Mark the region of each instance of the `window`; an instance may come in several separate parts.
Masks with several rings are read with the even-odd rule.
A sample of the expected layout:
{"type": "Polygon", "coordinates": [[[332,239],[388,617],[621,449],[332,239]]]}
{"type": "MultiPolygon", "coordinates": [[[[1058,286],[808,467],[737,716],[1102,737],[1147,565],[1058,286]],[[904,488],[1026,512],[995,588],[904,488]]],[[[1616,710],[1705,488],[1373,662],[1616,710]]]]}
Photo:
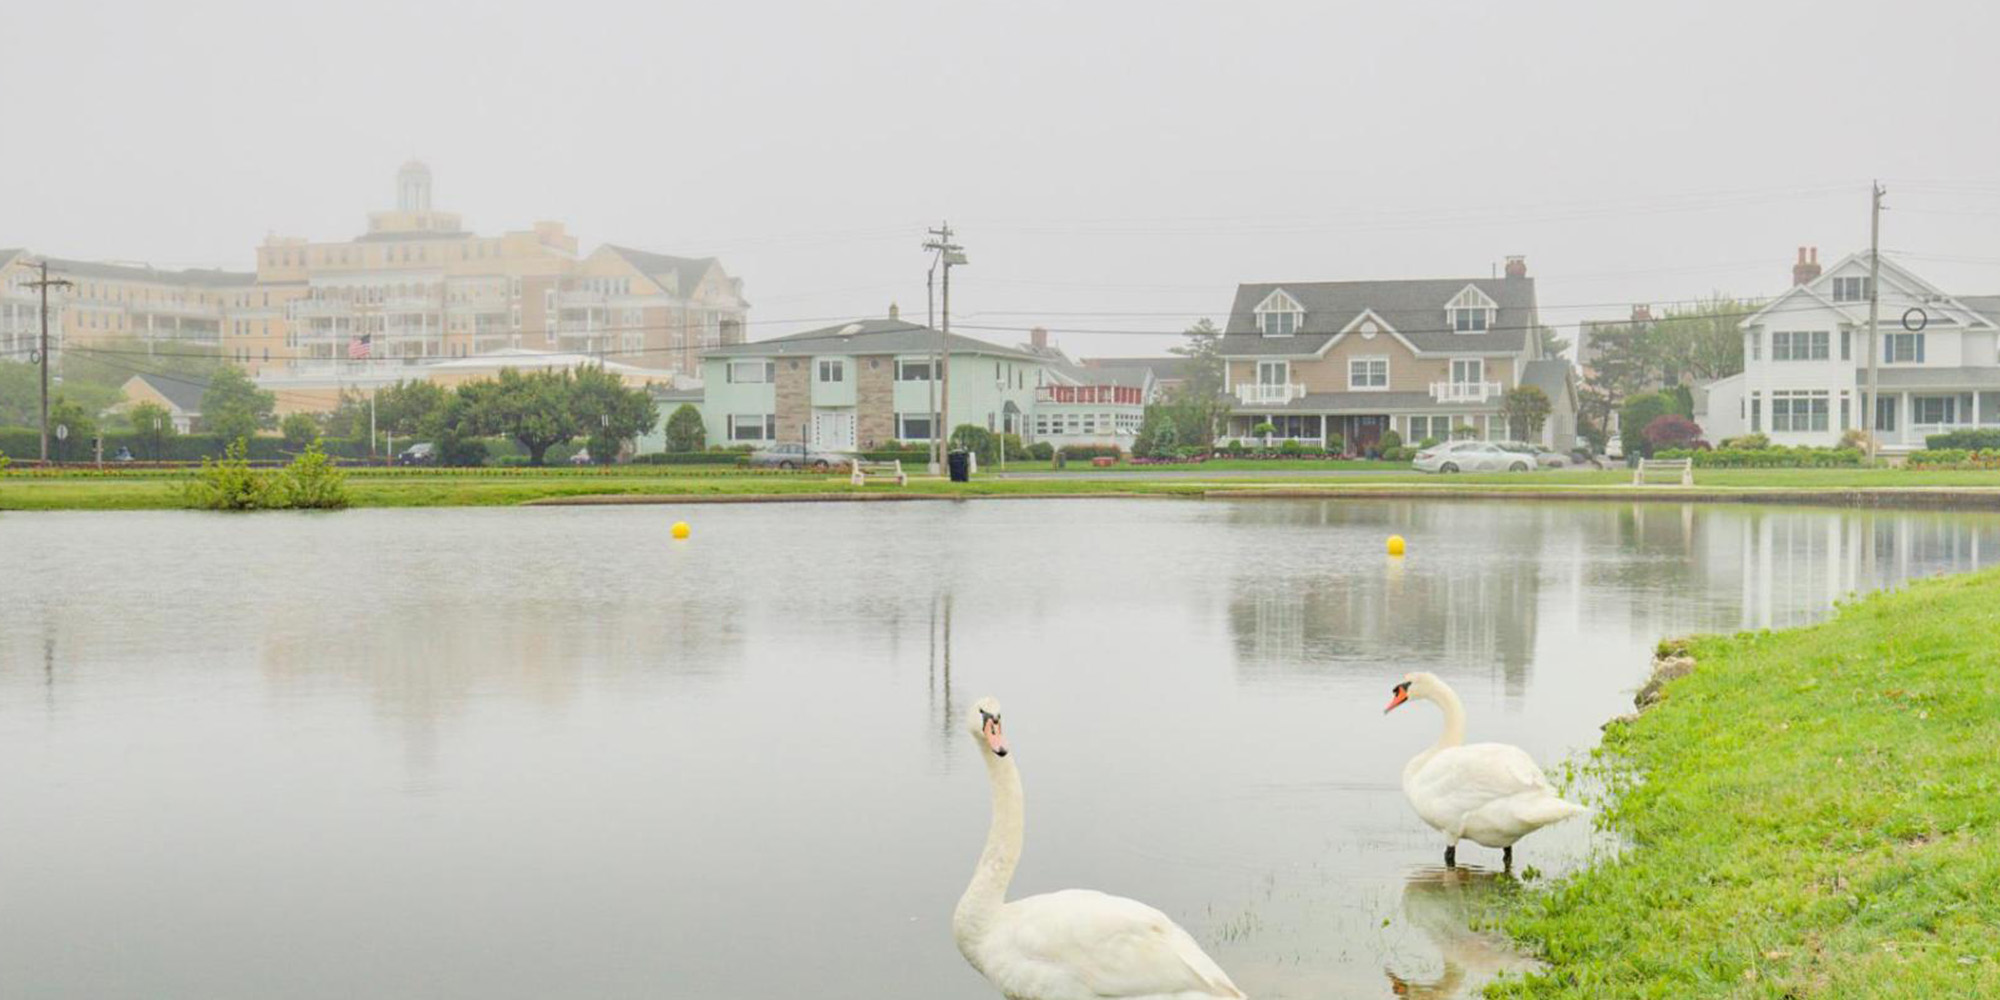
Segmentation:
{"type": "Polygon", "coordinates": [[[1349,388],[1354,390],[1369,389],[1386,389],[1388,384],[1388,359],[1381,357],[1356,357],[1349,360],[1349,388]]]}
{"type": "Polygon", "coordinates": [[[1886,336],[1885,351],[1883,361],[1887,363],[1922,363],[1925,359],[1925,333],[1891,333],[1886,336]]]}
{"type": "Polygon", "coordinates": [[[729,361],[726,373],[726,382],[741,384],[766,383],[775,382],[775,362],[763,360],[729,361]]]}
{"type": "Polygon", "coordinates": [[[927,358],[920,360],[897,360],[895,378],[899,381],[929,381],[931,377],[931,360],[927,358]]]}
{"type": "Polygon", "coordinates": [[[1920,425],[1956,424],[1956,410],[1957,398],[1953,396],[1913,396],[1912,401],[1912,423],[1920,425]]]}
{"type": "Polygon", "coordinates": [[[1289,362],[1283,361],[1266,361],[1257,363],[1257,382],[1261,385],[1283,385],[1288,383],[1289,362]]]}
{"type": "Polygon", "coordinates": [[[1843,361],[1852,361],[1851,345],[1852,339],[1852,330],[1843,329],[1841,333],[1841,346],[1840,359],[1843,361]]]}
{"type": "Polygon", "coordinates": [[[836,383],[844,381],[844,361],[823,359],[818,362],[818,381],[825,383],[836,383]]]}
{"type": "Polygon", "coordinates": [[[1450,417],[1441,415],[1425,416],[1419,415],[1409,417],[1406,444],[1415,445],[1427,439],[1449,440],[1450,435],[1450,417]]]}
{"type": "Polygon", "coordinates": [[[1876,402],[1876,431],[1897,431],[1898,403],[1899,397],[1893,396],[1880,397],[1876,402]]]}
{"type": "Polygon", "coordinates": [[[1302,324],[1303,314],[1302,306],[1287,293],[1280,289],[1272,292],[1255,310],[1258,326],[1263,335],[1269,337],[1288,337],[1296,333],[1302,324]]]}
{"type": "Polygon", "coordinates": [[[931,413],[897,413],[896,418],[896,434],[899,440],[908,441],[929,441],[931,437],[931,413]]]}
{"type": "Polygon", "coordinates": [[[1475,286],[1468,286],[1446,306],[1451,329],[1458,333],[1484,333],[1491,327],[1497,312],[1497,304],[1475,286]]]}
{"type": "Polygon", "coordinates": [[[1771,408],[1771,428],[1773,432],[1800,432],[1825,431],[1829,429],[1828,391],[1781,391],[1772,393],[1771,408]]]}
{"type": "Polygon", "coordinates": [[[1807,331],[1787,332],[1781,331],[1772,333],[1772,361],[1803,361],[1828,359],[1829,335],[1827,331],[1807,331]]]}
{"type": "Polygon", "coordinates": [[[1762,335],[1760,330],[1752,330],[1747,334],[1748,346],[1748,353],[1750,360],[1757,361],[1762,360],[1762,335]]]}
{"type": "Polygon", "coordinates": [[[776,414],[732,414],[729,418],[729,437],[730,441],[753,442],[775,440],[776,414]]]}
{"type": "Polygon", "coordinates": [[[1484,381],[1483,370],[1483,359],[1472,358],[1470,359],[1452,359],[1451,364],[1451,382],[1455,384],[1476,384],[1484,381]]]}
{"type": "Polygon", "coordinates": [[[1834,302],[1861,302],[1869,300],[1873,285],[1871,279],[1865,276],[1853,276],[1834,278],[1834,302]]]}
{"type": "Polygon", "coordinates": [[[1761,400],[1758,393],[1753,392],[1749,401],[1750,429],[1753,433],[1762,432],[1761,409],[1761,400]]]}
{"type": "Polygon", "coordinates": [[[1851,414],[1851,401],[1848,393],[1842,391],[1840,399],[1840,427],[1844,429],[1852,427],[1851,414]]]}

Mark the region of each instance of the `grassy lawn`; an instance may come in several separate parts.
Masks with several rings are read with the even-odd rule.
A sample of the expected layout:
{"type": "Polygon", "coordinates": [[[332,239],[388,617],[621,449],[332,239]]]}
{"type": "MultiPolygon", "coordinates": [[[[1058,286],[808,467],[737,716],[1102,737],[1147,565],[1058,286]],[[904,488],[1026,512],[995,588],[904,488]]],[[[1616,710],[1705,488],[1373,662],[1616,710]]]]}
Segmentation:
{"type": "MultiPolygon", "coordinates": [[[[516,504],[533,500],[587,495],[720,496],[779,496],[804,493],[899,492],[962,496],[1088,494],[1198,495],[1211,489],[1242,490],[1304,489],[1319,492],[1365,492],[1384,489],[1470,489],[1500,493],[1568,488],[1613,498],[1633,495],[1629,474],[1620,470],[1431,475],[1402,471],[1369,472],[1343,476],[1249,477],[1212,462],[1198,476],[1148,480],[1143,467],[1115,477],[1009,479],[983,475],[964,485],[918,476],[905,488],[876,484],[857,490],[841,475],[654,466],[485,470],[355,469],[347,473],[355,504],[362,506],[471,506],[516,504]]],[[[192,473],[116,469],[103,474],[81,471],[68,475],[0,474],[0,510],[59,509],[151,509],[178,507],[182,484],[192,473]]],[[[1842,490],[1894,487],[2000,487],[2000,471],[1909,472],[1892,469],[1811,469],[1807,470],[1720,470],[1697,473],[1697,487],[1729,489],[1842,490]]],[[[1647,489],[1643,495],[1672,499],[1673,487],[1647,489]]],[[[1323,472],[1326,463],[1298,463],[1323,472]]],[[[1273,463],[1242,463],[1262,468],[1273,463]]]]}
{"type": "Polygon", "coordinates": [[[1607,816],[1632,844],[1630,851],[1528,900],[1509,922],[1510,932],[1541,950],[1551,964],[1543,975],[1490,987],[1488,995],[1514,998],[1691,997],[1794,998],[2000,997],[2000,642],[2000,571],[1916,583],[1903,592],[1863,598],[1817,628],[1699,638],[1690,645],[1699,668],[1667,689],[1667,699],[1635,722],[1612,727],[1603,744],[1606,758],[1631,770],[1607,816]]]}

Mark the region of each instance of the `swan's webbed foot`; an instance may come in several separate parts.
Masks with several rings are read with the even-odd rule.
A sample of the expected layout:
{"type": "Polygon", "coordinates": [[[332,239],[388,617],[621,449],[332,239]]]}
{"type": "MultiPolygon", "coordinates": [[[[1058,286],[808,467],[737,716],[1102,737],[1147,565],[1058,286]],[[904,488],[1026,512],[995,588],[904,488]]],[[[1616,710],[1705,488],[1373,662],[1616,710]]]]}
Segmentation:
{"type": "Polygon", "coordinates": [[[1509,845],[1503,849],[1503,870],[1507,871],[1511,871],[1513,858],[1513,846],[1509,845]]]}
{"type": "Polygon", "coordinates": [[[1444,854],[1444,865],[1448,868],[1454,868],[1456,863],[1455,854],[1456,847],[1455,844],[1446,847],[1444,854]]]}

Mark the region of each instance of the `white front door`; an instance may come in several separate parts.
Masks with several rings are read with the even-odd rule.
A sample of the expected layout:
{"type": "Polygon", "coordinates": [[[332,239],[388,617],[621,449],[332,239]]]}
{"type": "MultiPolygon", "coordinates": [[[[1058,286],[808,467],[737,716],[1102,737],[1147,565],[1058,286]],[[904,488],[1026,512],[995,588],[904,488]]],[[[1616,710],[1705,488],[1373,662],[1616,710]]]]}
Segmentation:
{"type": "Polygon", "coordinates": [[[856,415],[852,409],[815,409],[813,423],[813,446],[818,449],[840,451],[851,450],[855,447],[856,427],[856,415]]]}

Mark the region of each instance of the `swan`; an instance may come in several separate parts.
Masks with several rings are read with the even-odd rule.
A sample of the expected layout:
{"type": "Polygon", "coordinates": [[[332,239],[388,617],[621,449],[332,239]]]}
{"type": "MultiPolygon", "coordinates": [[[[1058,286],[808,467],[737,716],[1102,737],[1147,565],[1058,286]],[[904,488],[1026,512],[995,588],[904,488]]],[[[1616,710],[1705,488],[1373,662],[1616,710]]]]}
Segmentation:
{"type": "Polygon", "coordinates": [[[1245,997],[1188,933],[1159,911],[1136,901],[1089,890],[1066,890],[1005,902],[1005,895],[1021,854],[1023,834],[1023,807],[1020,777],[1003,732],[1000,703],[989,697],[980,700],[967,715],[967,726],[979,748],[991,786],[992,817],[988,837],[972,878],[953,913],[952,927],[957,946],[968,962],[1010,1000],[1209,1000],[1245,997]]]}
{"type": "Polygon", "coordinates": [[[1423,820],[1446,836],[1444,864],[1453,867],[1458,840],[1469,839],[1489,848],[1503,848],[1503,866],[1511,868],[1514,843],[1533,831],[1584,812],[1584,807],[1561,799],[1532,757],[1516,746],[1492,743],[1463,745],[1465,718],[1461,700],[1445,682],[1429,672],[1411,673],[1391,689],[1393,697],[1384,714],[1411,700],[1426,699],[1438,704],[1444,715],[1444,731],[1432,747],[1410,760],[1403,770],[1402,785],[1407,798],[1423,820]]]}

